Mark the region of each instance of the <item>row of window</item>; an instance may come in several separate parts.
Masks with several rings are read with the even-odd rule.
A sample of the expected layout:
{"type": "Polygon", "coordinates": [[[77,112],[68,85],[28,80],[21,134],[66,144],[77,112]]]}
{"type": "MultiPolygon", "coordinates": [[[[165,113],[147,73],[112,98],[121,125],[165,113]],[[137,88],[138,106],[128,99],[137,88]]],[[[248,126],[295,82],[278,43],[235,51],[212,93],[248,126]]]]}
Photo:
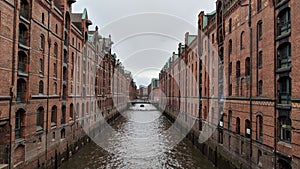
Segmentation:
{"type": "MultiPolygon", "coordinates": [[[[279,140],[282,141],[287,142],[291,142],[292,135],[291,132],[292,127],[291,120],[289,116],[280,116],[278,119],[278,124],[279,140]]],[[[263,140],[263,128],[264,124],[263,117],[262,115],[257,115],[256,118],[256,140],[262,142],[263,140]]],[[[245,121],[245,129],[244,133],[246,137],[250,138],[250,132],[251,134],[250,125],[251,125],[249,120],[247,118],[245,121]]],[[[233,117],[232,115],[232,111],[229,111],[228,116],[228,130],[232,131],[232,121],[233,117]]],[[[236,120],[236,127],[235,132],[238,134],[240,134],[241,125],[241,121],[239,117],[237,117],[236,120]]],[[[219,124],[223,129],[224,123],[224,117],[225,115],[223,114],[219,124]]]]}
{"type": "MultiPolygon", "coordinates": [[[[24,137],[25,118],[26,113],[25,110],[21,109],[19,109],[16,113],[15,119],[16,117],[15,126],[15,135],[16,139],[18,139],[24,137]]],[[[39,107],[37,110],[36,115],[36,130],[37,132],[42,130],[44,129],[45,121],[44,122],[45,111],[43,107],[39,107]]],[[[57,115],[58,109],[57,111],[57,106],[53,106],[51,110],[51,126],[56,126],[58,118],[57,115]]],[[[64,106],[62,106],[62,110],[60,120],[61,125],[66,123],[66,107],[64,106]]],[[[69,114],[70,120],[72,120],[74,119],[74,111],[73,104],[71,104],[70,107],[70,116],[69,114]]]]}

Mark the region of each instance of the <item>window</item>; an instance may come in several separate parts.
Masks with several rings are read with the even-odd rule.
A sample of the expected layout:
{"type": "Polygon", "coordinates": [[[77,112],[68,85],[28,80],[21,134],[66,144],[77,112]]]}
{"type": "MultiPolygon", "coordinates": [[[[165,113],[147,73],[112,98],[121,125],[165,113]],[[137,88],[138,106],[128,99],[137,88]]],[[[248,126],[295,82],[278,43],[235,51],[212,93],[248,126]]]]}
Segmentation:
{"type": "Polygon", "coordinates": [[[292,135],[291,131],[292,129],[291,120],[290,118],[286,116],[283,116],[279,118],[279,124],[280,140],[283,141],[287,142],[291,142],[291,133],[292,135]]]}
{"type": "Polygon", "coordinates": [[[262,156],[262,151],[260,150],[258,150],[257,157],[257,164],[259,168],[262,168],[261,158],[262,156]]]}
{"type": "Polygon", "coordinates": [[[236,66],[236,76],[237,78],[240,77],[240,61],[237,61],[236,66]]]}
{"type": "Polygon", "coordinates": [[[239,134],[240,134],[240,118],[238,116],[236,119],[236,133],[239,134]]]}
{"type": "Polygon", "coordinates": [[[15,138],[18,139],[24,137],[23,132],[24,125],[24,121],[25,111],[23,109],[19,109],[16,113],[15,119],[16,117],[15,124],[15,138]]]}
{"type": "Polygon", "coordinates": [[[244,44],[245,40],[245,33],[244,30],[241,34],[240,39],[240,48],[241,50],[245,48],[244,44]]]}
{"type": "Polygon", "coordinates": [[[261,96],[262,96],[262,92],[263,88],[262,90],[263,84],[262,80],[260,80],[258,84],[258,95],[261,96]]]}
{"type": "Polygon", "coordinates": [[[250,76],[251,70],[250,62],[250,58],[248,56],[245,61],[245,76],[250,76]]]}
{"type": "Polygon", "coordinates": [[[288,8],[279,13],[278,18],[278,36],[283,35],[290,32],[291,25],[290,22],[290,9],[288,8]]]}
{"type": "Polygon", "coordinates": [[[17,96],[16,101],[21,102],[21,101],[25,101],[26,91],[26,83],[24,79],[18,79],[17,82],[17,96]]]}
{"type": "Polygon", "coordinates": [[[258,56],[258,64],[259,68],[262,68],[263,64],[263,52],[261,51],[259,51],[258,56]]]}
{"type": "Polygon", "coordinates": [[[36,130],[39,131],[43,129],[44,127],[44,109],[45,108],[41,107],[37,110],[36,117],[36,128],[37,126],[36,130]]]}
{"type": "Polygon", "coordinates": [[[248,120],[245,120],[245,136],[248,138],[250,138],[251,132],[251,128],[250,127],[251,123],[250,125],[250,120],[246,119],[248,120]]]}
{"type": "Polygon", "coordinates": [[[55,28],[55,33],[58,34],[58,25],[56,23],[55,28]]]}
{"type": "Polygon", "coordinates": [[[262,9],[262,0],[257,0],[257,11],[261,11],[262,9]]]}
{"type": "Polygon", "coordinates": [[[42,58],[40,58],[39,63],[39,73],[42,74],[44,73],[44,63],[42,58]]]}
{"type": "Polygon", "coordinates": [[[26,19],[28,20],[29,18],[29,13],[30,9],[29,11],[29,5],[27,1],[25,0],[21,0],[20,12],[20,16],[21,16],[26,19]]]}
{"type": "Polygon", "coordinates": [[[61,120],[61,124],[65,124],[66,122],[66,106],[62,106],[61,120]]]}
{"type": "Polygon", "coordinates": [[[24,52],[20,51],[18,53],[18,72],[26,73],[24,72],[26,72],[27,58],[26,54],[24,52]]]}
{"type": "Polygon", "coordinates": [[[232,130],[232,112],[233,111],[229,110],[228,117],[228,129],[231,130],[232,130]]]}
{"type": "Polygon", "coordinates": [[[291,102],[291,79],[288,77],[283,77],[279,79],[279,103],[282,104],[290,104],[291,102]]]}
{"type": "Polygon", "coordinates": [[[65,137],[65,131],[64,127],[61,131],[61,139],[64,139],[65,137]]]}
{"type": "Polygon", "coordinates": [[[53,106],[51,110],[51,126],[56,126],[57,122],[57,106],[53,106]]]}
{"type": "Polygon", "coordinates": [[[43,94],[44,90],[44,86],[43,81],[40,81],[39,84],[39,94],[43,94]]]}
{"type": "Polygon", "coordinates": [[[57,83],[55,82],[53,86],[53,91],[54,95],[57,95],[57,83]]]}
{"type": "Polygon", "coordinates": [[[281,68],[289,68],[291,65],[291,47],[290,43],[285,43],[281,45],[280,45],[278,49],[278,67],[281,68]]]}
{"type": "Polygon", "coordinates": [[[69,117],[70,115],[70,120],[74,120],[74,108],[73,104],[70,104],[70,112],[69,117]]]}
{"type": "Polygon", "coordinates": [[[230,17],[229,21],[229,25],[228,28],[229,26],[228,30],[230,34],[232,31],[232,19],[230,17]]]}
{"type": "Polygon", "coordinates": [[[43,50],[44,52],[45,44],[45,38],[43,34],[41,34],[40,37],[40,46],[39,46],[41,50],[43,50]]]}
{"type": "Polygon", "coordinates": [[[228,55],[229,57],[232,53],[232,40],[230,38],[228,45],[228,55]]]}
{"type": "Polygon", "coordinates": [[[53,64],[54,70],[53,68],[54,73],[54,77],[57,77],[57,64],[55,63],[53,64]]]}
{"type": "Polygon", "coordinates": [[[229,63],[229,69],[228,67],[229,72],[229,76],[233,75],[232,74],[232,62],[229,63]]]}
{"type": "Polygon", "coordinates": [[[55,41],[54,46],[54,56],[57,57],[58,55],[58,45],[55,41]]]}
{"type": "Polygon", "coordinates": [[[257,34],[258,40],[261,40],[262,39],[262,35],[263,31],[262,28],[263,30],[262,25],[262,21],[259,21],[257,25],[257,34]]]}
{"type": "Polygon", "coordinates": [[[29,45],[27,44],[28,40],[28,30],[26,26],[24,24],[20,23],[19,26],[19,43],[21,43],[23,45],[29,45]]]}
{"type": "Polygon", "coordinates": [[[45,21],[44,14],[43,12],[42,15],[42,24],[46,24],[43,22],[45,21]]]}
{"type": "Polygon", "coordinates": [[[232,84],[230,84],[229,87],[229,93],[228,91],[230,97],[231,95],[232,97],[232,84]]]}
{"type": "Polygon", "coordinates": [[[263,117],[261,115],[257,115],[256,120],[257,134],[256,132],[257,136],[257,140],[262,141],[263,139],[263,117]]]}

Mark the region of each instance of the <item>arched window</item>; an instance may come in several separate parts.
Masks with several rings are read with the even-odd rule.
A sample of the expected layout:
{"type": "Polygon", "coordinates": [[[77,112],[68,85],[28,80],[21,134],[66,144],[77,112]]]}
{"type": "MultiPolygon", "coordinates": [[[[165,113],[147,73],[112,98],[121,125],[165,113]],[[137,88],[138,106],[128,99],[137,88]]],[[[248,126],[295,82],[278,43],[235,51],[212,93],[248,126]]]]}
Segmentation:
{"type": "Polygon", "coordinates": [[[291,9],[287,8],[285,9],[279,13],[277,19],[278,17],[278,36],[283,35],[289,33],[291,28],[290,17],[290,10],[291,9]]]}
{"type": "Polygon", "coordinates": [[[37,110],[36,117],[36,130],[39,131],[43,129],[44,127],[44,109],[45,108],[41,107],[37,110]]]}
{"type": "Polygon", "coordinates": [[[259,68],[262,68],[263,66],[263,52],[261,51],[259,51],[258,56],[258,64],[259,68]]]}
{"type": "Polygon", "coordinates": [[[289,116],[280,116],[279,119],[279,124],[280,140],[283,141],[287,142],[291,142],[292,136],[292,124],[291,120],[289,116]]]}
{"type": "Polygon", "coordinates": [[[45,46],[45,37],[42,33],[40,36],[40,46],[39,46],[41,50],[43,50],[44,52],[45,46]]]}
{"type": "Polygon", "coordinates": [[[262,89],[263,91],[263,82],[261,79],[258,84],[258,95],[261,96],[262,96],[262,91],[263,93],[262,89]]]}
{"type": "Polygon", "coordinates": [[[229,21],[229,25],[228,28],[229,26],[228,30],[230,34],[232,31],[232,19],[230,17],[229,21]]]}
{"type": "Polygon", "coordinates": [[[57,83],[55,82],[54,81],[53,90],[54,95],[57,95],[57,83]]]}
{"type": "Polygon", "coordinates": [[[21,0],[20,9],[20,16],[21,16],[26,19],[28,20],[30,15],[29,5],[27,1],[25,0],[21,0]]]}
{"type": "Polygon", "coordinates": [[[57,124],[57,106],[53,106],[51,110],[51,126],[56,126],[57,124]]]}
{"type": "Polygon", "coordinates": [[[262,141],[263,139],[263,117],[261,115],[257,115],[256,120],[257,134],[256,132],[257,136],[256,135],[257,139],[257,140],[262,141]]]}
{"type": "Polygon", "coordinates": [[[26,97],[25,99],[26,93],[26,81],[23,79],[18,79],[17,82],[17,96],[16,101],[19,102],[25,101],[26,97]]]}
{"type": "Polygon", "coordinates": [[[39,82],[39,94],[43,94],[44,90],[44,84],[42,80],[39,82]]]}
{"type": "Polygon", "coordinates": [[[60,133],[61,133],[61,139],[64,139],[65,137],[65,129],[63,128],[60,133]]]}
{"type": "Polygon", "coordinates": [[[246,32],[242,31],[240,37],[240,48],[241,50],[245,48],[245,43],[244,45],[245,39],[245,33],[246,32]]]}
{"type": "Polygon", "coordinates": [[[24,45],[28,46],[28,30],[26,26],[24,24],[20,23],[19,26],[19,44],[20,42],[23,46],[24,45]]]}
{"type": "Polygon", "coordinates": [[[70,104],[70,113],[69,115],[70,117],[69,116],[70,120],[74,120],[74,108],[73,104],[70,104]]]}
{"type": "Polygon", "coordinates": [[[24,53],[26,52],[20,51],[18,53],[18,72],[26,73],[27,71],[27,55],[24,53]]]}
{"type": "Polygon", "coordinates": [[[245,76],[250,76],[251,70],[250,61],[250,57],[247,57],[245,61],[245,76]]]}
{"type": "Polygon", "coordinates": [[[55,33],[58,34],[58,25],[56,23],[55,28],[55,33]]]}
{"type": "Polygon", "coordinates": [[[262,151],[260,150],[258,150],[257,159],[257,163],[258,167],[262,168],[262,161],[261,163],[262,151]]]}
{"type": "Polygon", "coordinates": [[[43,75],[44,71],[44,62],[43,58],[40,58],[39,63],[39,73],[43,75]]]}
{"type": "Polygon", "coordinates": [[[236,119],[236,133],[239,134],[240,134],[240,118],[238,116],[236,119]]]}
{"type": "Polygon", "coordinates": [[[53,76],[56,77],[57,77],[57,64],[55,62],[53,65],[53,76]]]}
{"type": "Polygon", "coordinates": [[[261,11],[262,9],[262,0],[257,0],[257,11],[261,11]]]}
{"type": "Polygon", "coordinates": [[[279,46],[278,51],[278,68],[289,68],[291,65],[291,45],[288,41],[288,43],[284,43],[279,46]]]}
{"type": "Polygon", "coordinates": [[[245,136],[248,138],[250,138],[251,132],[251,127],[250,129],[251,123],[250,125],[250,120],[246,119],[245,122],[245,136]]]}
{"type": "Polygon", "coordinates": [[[277,169],[292,169],[291,164],[286,161],[282,159],[278,160],[278,162],[279,168],[277,169]]]}
{"type": "Polygon", "coordinates": [[[42,24],[45,24],[44,12],[43,14],[42,12],[42,24]]]}
{"type": "Polygon", "coordinates": [[[57,57],[58,55],[58,45],[55,41],[54,46],[54,56],[57,57]]]}
{"type": "Polygon", "coordinates": [[[228,129],[231,130],[232,130],[232,112],[233,111],[229,110],[228,115],[228,129]]]}
{"type": "Polygon", "coordinates": [[[257,24],[257,36],[258,40],[261,40],[263,35],[263,32],[262,21],[259,21],[257,24]]]}
{"type": "Polygon", "coordinates": [[[61,120],[61,124],[65,124],[66,122],[66,106],[62,106],[61,120]]]}
{"type": "Polygon", "coordinates": [[[236,76],[237,78],[240,77],[240,61],[237,61],[236,64],[236,76]]]}
{"type": "Polygon", "coordinates": [[[279,79],[279,103],[282,104],[290,104],[291,102],[291,78],[287,77],[283,77],[279,79]]]}
{"type": "Polygon", "coordinates": [[[231,56],[232,52],[232,40],[230,38],[228,45],[228,56],[231,56]]]}
{"type": "Polygon", "coordinates": [[[15,121],[15,139],[23,138],[24,136],[23,130],[25,126],[24,127],[25,117],[25,110],[21,109],[20,109],[16,112],[15,121]]]}

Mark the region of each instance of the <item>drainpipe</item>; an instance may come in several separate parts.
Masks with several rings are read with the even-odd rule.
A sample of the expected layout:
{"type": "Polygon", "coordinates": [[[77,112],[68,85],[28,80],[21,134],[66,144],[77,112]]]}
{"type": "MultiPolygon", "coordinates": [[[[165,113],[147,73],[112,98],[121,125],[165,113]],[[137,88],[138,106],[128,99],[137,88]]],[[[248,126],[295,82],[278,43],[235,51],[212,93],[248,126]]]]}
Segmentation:
{"type": "Polygon", "coordinates": [[[49,93],[50,83],[49,85],[50,79],[50,50],[51,46],[50,31],[50,20],[51,10],[52,4],[50,8],[48,11],[48,25],[47,30],[48,46],[48,67],[47,74],[48,72],[47,79],[47,99],[46,116],[46,132],[45,149],[45,165],[47,168],[48,152],[48,137],[47,139],[48,133],[48,129],[49,117],[48,119],[49,113],[49,93]]]}
{"type": "Polygon", "coordinates": [[[10,92],[9,110],[9,123],[10,133],[9,144],[8,161],[9,169],[13,168],[12,167],[12,105],[13,93],[15,82],[15,65],[16,45],[17,39],[16,41],[17,35],[17,18],[18,0],[14,0],[14,17],[13,28],[14,26],[13,33],[13,39],[12,60],[12,72],[10,92]]]}
{"type": "Polygon", "coordinates": [[[250,168],[252,168],[252,162],[253,146],[253,142],[252,135],[253,137],[252,125],[253,119],[252,114],[253,116],[252,107],[252,84],[253,80],[252,67],[253,54],[252,47],[253,49],[252,32],[252,24],[251,26],[252,19],[251,4],[251,0],[249,0],[248,5],[248,25],[250,32],[250,64],[250,168]]]}
{"type": "MultiPolygon", "coordinates": [[[[277,111],[276,107],[277,99],[277,91],[276,74],[277,59],[276,44],[276,27],[275,27],[277,23],[275,12],[275,8],[273,13],[274,21],[274,62],[273,60],[274,66],[274,73],[273,71],[274,77],[273,76],[274,86],[274,116],[273,114],[274,118],[274,167],[272,168],[276,169],[277,165],[277,132],[277,111]]],[[[275,1],[273,0],[273,3],[275,7],[275,1]]]]}

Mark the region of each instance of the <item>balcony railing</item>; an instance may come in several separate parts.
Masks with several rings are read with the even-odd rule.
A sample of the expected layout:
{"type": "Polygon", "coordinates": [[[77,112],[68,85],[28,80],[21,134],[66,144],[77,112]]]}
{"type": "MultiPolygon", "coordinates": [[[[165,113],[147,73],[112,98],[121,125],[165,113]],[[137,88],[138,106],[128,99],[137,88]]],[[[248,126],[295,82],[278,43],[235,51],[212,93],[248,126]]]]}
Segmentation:
{"type": "Polygon", "coordinates": [[[291,104],[291,93],[281,92],[279,94],[279,104],[291,104]]]}

